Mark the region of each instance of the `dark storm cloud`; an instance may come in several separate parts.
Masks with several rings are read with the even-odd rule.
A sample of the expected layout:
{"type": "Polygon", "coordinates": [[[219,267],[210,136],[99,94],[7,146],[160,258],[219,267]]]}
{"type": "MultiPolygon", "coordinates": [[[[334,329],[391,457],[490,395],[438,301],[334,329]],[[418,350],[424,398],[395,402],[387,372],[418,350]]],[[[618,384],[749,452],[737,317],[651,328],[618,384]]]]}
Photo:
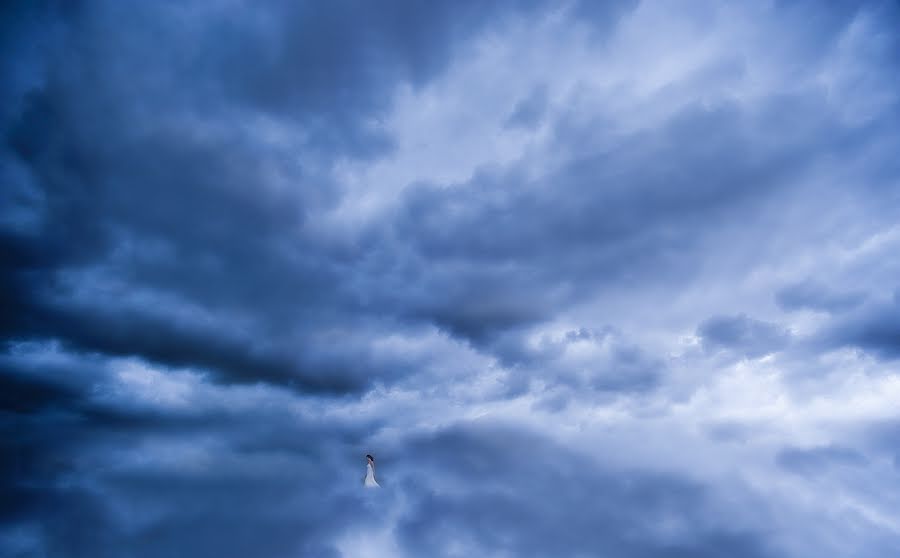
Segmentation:
{"type": "Polygon", "coordinates": [[[358,391],[368,382],[352,370],[355,362],[366,361],[375,364],[349,336],[342,338],[340,350],[334,348],[310,349],[297,355],[284,348],[261,348],[258,340],[249,337],[230,333],[226,328],[205,326],[147,309],[109,309],[101,307],[76,308],[28,308],[29,328],[18,331],[27,335],[61,339],[68,349],[91,352],[98,351],[111,356],[138,356],[171,367],[196,367],[211,370],[220,380],[251,383],[259,381],[285,385],[312,392],[340,393],[358,391]]]}
{"type": "Polygon", "coordinates": [[[42,515],[58,496],[57,483],[62,476],[78,473],[73,468],[73,462],[80,452],[105,436],[130,441],[138,440],[152,431],[171,431],[184,432],[191,418],[134,405],[118,406],[97,400],[96,395],[111,383],[107,362],[97,358],[61,359],[36,358],[27,352],[0,357],[0,426],[4,434],[0,449],[3,472],[0,490],[4,504],[2,511],[4,518],[12,524],[22,519],[42,515]]]}
{"type": "MultiPolygon", "coordinates": [[[[197,555],[240,556],[258,552],[268,556],[289,554],[335,556],[329,540],[340,527],[352,522],[360,503],[348,491],[349,483],[340,491],[334,465],[346,459],[327,458],[322,440],[298,437],[291,445],[280,442],[278,452],[209,448],[209,463],[201,469],[146,465],[120,465],[114,462],[118,454],[133,452],[138,456],[147,451],[130,437],[78,425],[77,449],[55,437],[52,453],[42,444],[39,464],[57,461],[59,469],[38,477],[31,472],[26,485],[33,493],[28,495],[32,508],[18,508],[37,523],[46,553],[71,556],[151,556],[188,551],[197,555]],[[64,488],[56,487],[56,479],[62,477],[76,478],[80,481],[64,488]],[[95,452],[105,457],[93,466],[85,456],[95,452]],[[302,447],[315,456],[312,460],[300,451],[285,453],[292,444],[298,450],[302,447]]],[[[184,430],[167,435],[169,440],[181,442],[168,449],[164,444],[158,450],[178,454],[194,437],[201,448],[205,438],[184,430]]],[[[55,426],[61,434],[77,425],[46,421],[46,427],[55,426]]],[[[246,415],[243,422],[231,424],[235,432],[257,422],[246,415]]],[[[144,430],[138,440],[146,446],[148,438],[155,439],[151,431],[144,430]]],[[[270,428],[279,423],[269,416],[265,420],[270,428]]],[[[285,431],[301,437],[303,433],[294,429],[285,431]]],[[[330,439],[330,446],[340,442],[330,439]]]]}
{"type": "Polygon", "coordinates": [[[712,351],[723,349],[731,350],[748,358],[756,358],[779,351],[788,345],[791,337],[790,332],[776,324],[754,319],[744,314],[732,316],[712,316],[698,326],[697,333],[706,349],[712,351]]]}
{"type": "Polygon", "coordinates": [[[335,203],[340,187],[318,171],[298,167],[285,153],[270,155],[238,133],[237,111],[264,110],[301,129],[315,140],[294,147],[328,159],[381,153],[390,140],[363,123],[383,112],[397,83],[421,84],[443,68],[458,42],[504,12],[502,5],[486,11],[473,4],[388,6],[347,3],[323,5],[287,3],[243,17],[209,7],[208,20],[165,6],[122,7],[89,3],[61,11],[19,8],[12,16],[30,25],[53,23],[66,31],[44,47],[46,74],[38,85],[9,82],[6,95],[20,94],[6,124],[5,163],[18,170],[16,210],[35,217],[37,224],[3,229],[3,334],[15,338],[58,339],[77,350],[141,356],[165,365],[208,367],[229,381],[271,381],[317,391],[359,391],[373,378],[392,374],[355,369],[366,361],[365,348],[346,334],[335,338],[342,346],[324,347],[308,331],[340,324],[345,329],[359,305],[339,285],[349,263],[365,254],[365,239],[344,247],[325,244],[304,230],[307,216],[335,203]],[[141,289],[187,301],[221,322],[171,315],[172,304],[128,306],[114,297],[71,303],[60,276],[73,270],[85,271],[85,282],[103,282],[111,272],[125,289],[141,289]],[[289,193],[276,191],[260,179],[274,167],[294,183],[289,193]],[[206,137],[185,121],[221,123],[221,134],[206,137]],[[251,322],[249,335],[232,333],[222,322],[251,322]]]}
{"type": "Polygon", "coordinates": [[[892,300],[875,300],[854,312],[840,316],[824,326],[814,337],[814,344],[826,350],[844,347],[851,347],[859,349],[880,359],[893,361],[900,357],[900,295],[900,291],[895,291],[892,300]]]}
{"type": "Polygon", "coordinates": [[[355,487],[355,471],[349,470],[362,428],[314,434],[301,425],[262,411],[242,414],[239,421],[207,416],[204,421],[183,422],[179,431],[154,426],[137,438],[99,423],[77,429],[78,439],[62,443],[78,424],[69,417],[32,425],[26,437],[48,436],[55,444],[41,446],[40,464],[55,462],[59,470],[30,475],[28,486],[42,492],[28,495],[42,551],[70,556],[151,556],[188,550],[199,555],[236,556],[256,551],[267,555],[340,556],[334,541],[381,524],[397,509],[400,514],[395,533],[403,551],[413,554],[453,555],[459,544],[468,552],[487,554],[512,551],[524,556],[579,556],[587,553],[614,552],[622,556],[776,555],[755,527],[740,527],[721,520],[714,495],[699,482],[672,475],[609,470],[549,440],[509,425],[478,423],[399,440],[378,457],[383,492],[376,502],[365,502],[355,487]],[[147,445],[153,443],[165,454],[187,453],[176,468],[147,445]],[[53,485],[59,474],[81,480],[61,490],[53,485]],[[210,432],[216,432],[217,444],[208,446],[210,432]]]}
{"type": "MultiPolygon", "coordinates": [[[[399,80],[420,86],[445,67],[457,44],[488,22],[508,13],[512,5],[527,9],[529,2],[499,2],[488,5],[470,1],[447,3],[392,2],[377,5],[353,1],[323,4],[285,2],[275,14],[269,14],[270,27],[241,32],[239,44],[248,48],[235,49],[236,60],[221,59],[223,66],[215,68],[217,76],[225,76],[225,84],[239,95],[279,114],[299,110],[310,115],[311,131],[321,143],[316,147],[344,150],[348,142],[354,155],[373,151],[367,144],[374,140],[376,149],[389,139],[360,127],[361,118],[386,110],[391,90],[399,80]],[[229,72],[232,65],[239,71],[229,72]]],[[[219,51],[219,37],[212,36],[210,48],[219,51]]]]}
{"type": "Polygon", "coordinates": [[[832,467],[839,466],[860,467],[865,465],[868,461],[865,456],[851,448],[831,446],[808,448],[786,448],[778,452],[776,459],[778,465],[794,473],[804,475],[813,475],[826,471],[832,467]]]}
{"type": "Polygon", "coordinates": [[[895,469],[900,473],[900,420],[887,420],[865,425],[861,438],[863,439],[867,447],[873,454],[887,456],[895,469]]]}
{"type": "Polygon", "coordinates": [[[776,301],[780,307],[788,311],[806,309],[836,313],[851,309],[861,304],[865,299],[865,293],[859,291],[839,292],[832,291],[825,284],[811,280],[801,282],[789,285],[780,290],[776,294],[776,301]]]}
{"type": "MultiPolygon", "coordinates": [[[[42,500],[53,493],[55,478],[66,469],[64,460],[60,458],[64,446],[79,443],[86,437],[78,413],[73,410],[84,402],[90,385],[72,385],[71,381],[58,381],[32,373],[26,368],[4,360],[0,372],[0,385],[3,391],[0,425],[3,434],[0,449],[2,460],[2,480],[0,484],[0,493],[3,504],[0,511],[4,521],[10,523],[40,514],[42,500]]],[[[54,372],[72,373],[74,367],[70,365],[54,372]]]]}
{"type": "Polygon", "coordinates": [[[548,108],[547,91],[546,87],[536,87],[531,93],[516,104],[512,112],[507,119],[506,125],[511,127],[535,128],[540,122],[548,108]]]}
{"type": "MultiPolygon", "coordinates": [[[[85,386],[77,382],[84,382],[84,377],[78,377],[72,373],[70,366],[64,366],[53,375],[64,377],[63,381],[54,381],[43,374],[37,373],[33,368],[25,366],[16,366],[5,359],[0,366],[0,394],[0,408],[15,413],[31,412],[66,402],[79,397],[85,386]]],[[[46,373],[48,366],[40,366],[40,372],[46,373]]]]}
{"type": "Polygon", "coordinates": [[[743,218],[772,209],[798,184],[791,179],[804,171],[819,153],[841,152],[843,138],[852,131],[822,113],[824,100],[783,97],[756,108],[757,126],[765,127],[790,117],[802,132],[795,137],[769,137],[763,143],[744,122],[750,117],[738,105],[687,106],[653,130],[619,138],[614,148],[594,146],[605,138],[594,122],[576,124],[563,119],[556,124],[560,144],[572,154],[557,171],[533,180],[515,169],[480,172],[468,182],[451,187],[423,184],[411,188],[395,224],[395,235],[408,243],[418,257],[409,268],[407,282],[416,294],[405,302],[416,317],[422,317],[479,346],[490,346],[494,337],[547,320],[560,309],[590,296],[597,289],[612,285],[665,283],[675,285],[692,279],[708,254],[701,249],[705,243],[738,230],[743,218]]]}
{"type": "Polygon", "coordinates": [[[363,263],[378,241],[390,260],[413,238],[428,231],[408,230],[399,240],[373,230],[340,246],[306,232],[309,218],[337,202],[341,187],[315,169],[296,166],[285,153],[267,153],[232,130],[235,110],[261,110],[289,121],[315,140],[295,146],[325,159],[376,154],[390,141],[363,123],[382,114],[397,83],[421,84],[444,67],[456,44],[505,12],[499,4],[487,12],[473,5],[443,5],[377,9],[363,5],[286,5],[244,20],[211,8],[208,21],[181,18],[176,9],[139,7],[132,11],[96,4],[39,15],[67,31],[47,48],[44,82],[29,89],[15,81],[6,92],[23,87],[7,126],[7,162],[18,170],[17,207],[39,224],[2,230],[4,334],[16,338],[59,339],[72,349],[140,356],[170,366],[196,366],[212,370],[224,381],[268,381],[316,391],[361,391],[375,378],[396,378],[404,366],[395,362],[379,364],[366,357],[366,333],[357,339],[346,329],[360,325],[360,314],[419,316],[470,339],[547,317],[549,308],[531,308],[532,288],[509,289],[511,273],[463,266],[454,277],[425,277],[425,300],[394,298],[420,280],[411,276],[398,286],[374,273],[367,288],[378,307],[364,308],[343,285],[348,276],[371,274],[363,263]],[[103,282],[111,272],[124,289],[142,289],[177,300],[147,307],[108,298],[71,303],[59,275],[83,269],[85,282],[103,282]],[[169,307],[181,299],[213,316],[219,324],[192,317],[173,318],[169,307]],[[272,166],[298,184],[287,193],[259,181],[272,166]],[[207,136],[178,121],[221,122],[223,134],[207,136]],[[338,326],[340,347],[328,348],[311,331],[338,326]],[[221,324],[239,321],[249,334],[236,334],[221,324]]]}
{"type": "MultiPolygon", "coordinates": [[[[778,546],[818,530],[789,512],[776,518],[744,487],[705,465],[727,468],[734,447],[758,458],[757,432],[779,433],[745,408],[716,408],[717,385],[690,399],[680,367],[715,368],[718,352],[755,359],[791,344],[789,328],[701,300],[759,263],[756,248],[772,242],[789,259],[802,250],[805,227],[789,221],[799,206],[830,216],[832,195],[873,222],[834,244],[857,246],[896,212],[896,100],[879,89],[897,67],[896,44],[884,33],[898,17],[889,7],[846,2],[826,9],[803,2],[777,3],[758,12],[731,7],[667,13],[664,3],[583,2],[561,7],[528,2],[427,2],[122,3],[98,2],[7,3],[1,23],[0,268],[0,554],[15,556],[360,556],[354,545],[372,543],[372,555],[671,556],[845,556],[826,543],[778,546]],[[405,134],[404,110],[483,118],[494,89],[505,96],[484,134],[497,160],[467,159],[460,129],[426,130],[453,172],[433,172],[405,134]],[[557,430],[592,437],[591,427],[628,439],[613,457],[593,442],[578,452],[556,439],[557,430]],[[670,343],[709,315],[696,331],[706,349],[673,361],[670,343]],[[689,436],[687,424],[709,424],[703,438],[729,447],[693,451],[670,446],[689,436]],[[364,453],[377,455],[382,493],[359,492],[364,453]],[[657,68],[660,37],[684,38],[657,68]],[[850,192],[821,178],[829,173],[860,187],[850,192]],[[489,86],[484,99],[468,90],[482,78],[489,86]],[[758,51],[756,33],[778,47],[758,51]],[[533,51],[556,55],[547,69],[533,51]],[[653,289],[657,308],[641,298],[653,289]]],[[[826,311],[815,351],[854,346],[890,362],[897,357],[898,303],[878,303],[869,286],[845,288],[818,274],[816,280],[787,284],[774,298],[781,309],[826,311]]],[[[871,436],[864,455],[845,443],[799,448],[784,440],[750,476],[765,483],[770,475],[829,477],[829,471],[870,465],[897,440],[892,429],[871,436]]],[[[878,556],[897,539],[868,516],[855,517],[853,542],[868,541],[859,555],[878,556]]]]}
{"type": "Polygon", "coordinates": [[[415,496],[397,529],[401,541],[411,555],[429,554],[452,556],[460,553],[486,555],[505,552],[527,557],[603,555],[632,556],[775,556],[758,531],[717,522],[714,501],[704,485],[671,475],[603,470],[587,457],[505,424],[466,424],[413,441],[402,459],[418,462],[418,471],[408,472],[407,489],[415,496]],[[436,488],[428,490],[422,483],[426,475],[438,480],[426,483],[436,488]]]}
{"type": "MultiPolygon", "coordinates": [[[[337,556],[331,540],[340,529],[353,525],[361,500],[351,489],[355,484],[348,467],[358,455],[364,433],[375,426],[366,420],[347,421],[297,417],[277,407],[278,397],[265,398],[266,404],[238,412],[232,405],[200,400],[180,409],[161,409],[102,395],[114,387],[97,372],[81,391],[59,387],[69,380],[43,368],[41,380],[22,378],[16,388],[19,394],[42,394],[31,398],[31,408],[7,407],[0,416],[3,438],[2,516],[17,535],[0,542],[0,548],[23,548],[22,556],[54,555],[77,556],[151,556],[189,551],[198,555],[242,556],[256,551],[269,555],[337,556]]],[[[4,370],[5,379],[25,372],[4,370]]],[[[68,364],[68,371],[78,370],[77,362],[68,364]]],[[[235,398],[261,397],[248,392],[235,398]]]]}
{"type": "MultiPolygon", "coordinates": [[[[405,190],[396,216],[340,241],[319,236],[312,224],[346,194],[326,169],[337,158],[375,156],[389,141],[367,124],[385,113],[397,84],[420,86],[445,68],[460,42],[510,15],[500,7],[484,12],[473,5],[439,6],[377,9],[363,5],[286,4],[244,19],[212,7],[203,19],[180,15],[177,9],[144,7],[129,11],[90,4],[58,18],[67,31],[60,47],[48,51],[44,83],[22,93],[17,114],[7,123],[8,157],[29,180],[34,196],[20,201],[40,224],[3,231],[12,256],[4,262],[6,334],[14,337],[59,339],[78,350],[140,356],[166,365],[207,367],[225,381],[263,380],[312,390],[360,392],[378,378],[389,382],[403,375],[403,365],[370,360],[366,348],[370,331],[395,325],[382,319],[436,326],[503,359],[517,335],[612,283],[688,280],[702,261],[702,241],[737,224],[737,217],[774,202],[816,154],[839,152],[849,131],[825,115],[820,99],[782,97],[768,101],[750,115],[733,103],[683,108],[657,128],[624,137],[607,149],[597,123],[566,113],[552,124],[560,146],[572,152],[560,169],[539,178],[527,177],[515,167],[478,173],[471,181],[450,188],[427,184],[405,190]],[[279,117],[302,131],[298,144],[270,150],[249,140],[238,117],[253,110],[279,117]],[[115,279],[123,293],[142,291],[166,301],[129,305],[113,297],[72,302],[61,277],[75,269],[86,283],[115,279]],[[764,127],[789,117],[799,132],[760,143],[745,122],[752,116],[764,127]],[[325,347],[316,332],[334,328],[339,347],[325,347]],[[189,316],[171,317],[182,301],[198,311],[189,316]],[[263,179],[274,172],[293,186],[286,189],[263,179]],[[362,277],[364,296],[351,283],[362,277]],[[311,162],[296,162],[297,149],[311,162]]],[[[512,113],[535,120],[543,103],[539,88],[512,113]]],[[[600,25],[611,25],[623,10],[610,8],[600,25]]]]}

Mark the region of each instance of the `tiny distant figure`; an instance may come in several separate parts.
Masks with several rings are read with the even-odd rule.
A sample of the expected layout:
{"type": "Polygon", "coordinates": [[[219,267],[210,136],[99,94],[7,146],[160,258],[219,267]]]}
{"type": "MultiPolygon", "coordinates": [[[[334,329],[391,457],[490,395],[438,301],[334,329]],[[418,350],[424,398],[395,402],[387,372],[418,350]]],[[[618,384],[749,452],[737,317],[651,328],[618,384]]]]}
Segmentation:
{"type": "Polygon", "coordinates": [[[365,487],[370,488],[380,487],[380,486],[375,479],[374,474],[374,457],[368,453],[366,456],[367,461],[366,472],[366,476],[364,482],[365,487]]]}

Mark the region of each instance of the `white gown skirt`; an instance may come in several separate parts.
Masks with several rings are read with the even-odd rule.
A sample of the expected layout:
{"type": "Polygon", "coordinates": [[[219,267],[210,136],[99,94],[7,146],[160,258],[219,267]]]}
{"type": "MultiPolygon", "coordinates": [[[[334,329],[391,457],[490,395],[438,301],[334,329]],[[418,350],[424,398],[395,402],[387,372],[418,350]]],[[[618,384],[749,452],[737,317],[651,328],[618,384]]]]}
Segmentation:
{"type": "Polygon", "coordinates": [[[374,471],[371,464],[367,464],[367,470],[365,479],[364,483],[365,487],[369,488],[380,487],[380,486],[377,482],[374,477],[374,471]]]}

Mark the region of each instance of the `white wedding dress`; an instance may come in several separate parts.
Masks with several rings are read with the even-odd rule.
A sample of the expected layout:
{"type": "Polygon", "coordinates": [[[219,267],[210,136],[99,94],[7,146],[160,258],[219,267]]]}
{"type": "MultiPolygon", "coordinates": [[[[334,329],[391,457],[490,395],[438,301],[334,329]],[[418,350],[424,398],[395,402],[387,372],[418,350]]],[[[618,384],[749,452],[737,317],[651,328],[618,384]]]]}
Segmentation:
{"type": "Polygon", "coordinates": [[[369,488],[380,487],[380,486],[377,482],[374,477],[374,471],[371,463],[367,463],[367,470],[365,480],[365,487],[369,488]]]}

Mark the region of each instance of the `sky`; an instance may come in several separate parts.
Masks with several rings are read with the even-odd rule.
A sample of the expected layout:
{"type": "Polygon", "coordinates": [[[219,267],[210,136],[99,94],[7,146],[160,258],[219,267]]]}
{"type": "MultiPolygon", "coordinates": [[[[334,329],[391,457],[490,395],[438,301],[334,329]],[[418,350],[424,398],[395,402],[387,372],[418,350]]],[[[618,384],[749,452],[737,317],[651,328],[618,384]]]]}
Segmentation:
{"type": "Polygon", "coordinates": [[[642,1],[348,2],[227,0],[138,2],[84,1],[4,1],[0,23],[0,330],[0,554],[13,558],[280,557],[862,558],[900,555],[900,75],[900,5],[891,1],[642,1]],[[362,488],[366,453],[374,454],[380,490],[362,488]]]}

